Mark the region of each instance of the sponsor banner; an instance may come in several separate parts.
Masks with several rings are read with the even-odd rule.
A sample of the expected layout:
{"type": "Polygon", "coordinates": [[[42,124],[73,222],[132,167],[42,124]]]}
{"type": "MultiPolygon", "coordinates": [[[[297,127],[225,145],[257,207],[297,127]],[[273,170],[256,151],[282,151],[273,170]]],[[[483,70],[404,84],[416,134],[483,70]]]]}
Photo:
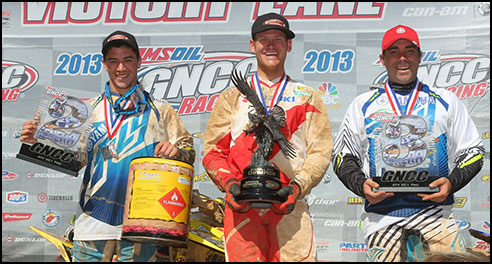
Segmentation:
{"type": "Polygon", "coordinates": [[[31,218],[32,214],[33,213],[2,213],[3,221],[6,222],[17,221],[28,220],[31,218]]]}
{"type": "MultiPolygon", "coordinates": [[[[106,35],[120,28],[135,35],[138,41],[142,62],[137,75],[147,91],[157,100],[170,102],[193,137],[196,152],[194,186],[201,193],[216,198],[223,195],[211,181],[202,164],[204,145],[203,137],[210,114],[221,93],[232,85],[229,79],[232,70],[237,69],[248,78],[257,71],[256,59],[249,46],[252,22],[260,15],[270,12],[284,14],[295,34],[292,50],[287,55],[285,70],[291,77],[318,92],[329,115],[332,137],[335,138],[346,110],[356,96],[382,84],[388,78],[379,58],[382,38],[386,30],[399,24],[411,26],[418,31],[422,47],[422,61],[418,70],[418,77],[429,86],[454,92],[465,106],[478,128],[485,146],[483,170],[466,186],[456,194],[454,210],[459,212],[460,229],[482,226],[482,222],[470,218],[476,212],[482,213],[490,210],[490,91],[490,2],[186,2],[4,2],[2,6],[2,156],[2,180],[5,198],[2,206],[17,216],[7,218],[11,222],[2,229],[3,238],[9,238],[2,252],[5,256],[17,251],[21,257],[35,251],[45,255],[59,255],[55,248],[28,230],[15,230],[16,221],[23,221],[16,212],[32,212],[32,216],[26,220],[37,219],[39,227],[64,230],[76,209],[38,210],[53,203],[76,204],[82,177],[75,177],[17,159],[21,124],[34,116],[45,86],[53,86],[83,100],[100,95],[109,77],[102,63],[101,42],[106,35]],[[29,201],[28,192],[35,195],[34,201],[29,201]]],[[[366,261],[363,236],[359,220],[365,200],[355,195],[342,184],[330,166],[318,185],[305,197],[310,209],[320,260],[361,262],[366,261]]],[[[388,123],[393,118],[383,111],[370,118],[388,123]]],[[[104,131],[90,139],[94,142],[101,139],[104,131]]],[[[294,101],[296,97],[281,97],[283,101],[294,101]]],[[[53,96],[60,96],[53,90],[53,96]]]]}

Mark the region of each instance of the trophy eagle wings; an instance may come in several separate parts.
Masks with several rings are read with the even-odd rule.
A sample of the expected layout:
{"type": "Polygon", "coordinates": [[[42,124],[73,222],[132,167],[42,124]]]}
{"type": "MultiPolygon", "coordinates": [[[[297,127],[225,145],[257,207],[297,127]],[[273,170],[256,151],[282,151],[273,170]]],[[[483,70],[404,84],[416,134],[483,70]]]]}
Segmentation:
{"type": "Polygon", "coordinates": [[[280,128],[286,126],[285,111],[281,107],[277,105],[268,113],[257,95],[255,90],[249,85],[245,77],[240,74],[236,69],[231,75],[231,79],[233,83],[237,88],[253,106],[255,110],[255,113],[249,112],[248,115],[249,119],[253,122],[253,126],[245,132],[248,134],[258,129],[262,126],[266,127],[280,147],[282,151],[288,158],[292,158],[296,157],[296,152],[292,145],[284,135],[280,128]]]}

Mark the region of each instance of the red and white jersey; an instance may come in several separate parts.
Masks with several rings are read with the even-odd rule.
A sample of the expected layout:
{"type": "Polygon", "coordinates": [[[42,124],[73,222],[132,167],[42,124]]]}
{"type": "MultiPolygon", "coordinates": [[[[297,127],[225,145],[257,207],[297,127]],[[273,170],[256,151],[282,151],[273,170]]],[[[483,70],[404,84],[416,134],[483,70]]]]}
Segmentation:
{"type": "MultiPolygon", "coordinates": [[[[310,87],[289,78],[285,75],[277,84],[261,80],[255,81],[251,80],[250,85],[257,90],[261,90],[261,99],[269,110],[276,104],[284,109],[286,116],[286,125],[280,129],[292,145],[296,151],[296,157],[292,159],[287,158],[275,142],[270,160],[281,172],[281,180],[284,185],[294,180],[301,185],[301,198],[310,192],[312,188],[320,182],[328,167],[332,149],[332,136],[327,112],[319,93],[310,87]],[[258,83],[262,89],[257,89],[258,83]]],[[[253,106],[235,86],[223,91],[218,99],[210,116],[204,137],[205,145],[204,167],[219,189],[224,190],[225,179],[235,178],[241,179],[244,168],[251,164],[251,157],[257,146],[253,133],[246,136],[245,131],[251,127],[252,123],[248,117],[248,113],[254,110],[253,106]]]]}

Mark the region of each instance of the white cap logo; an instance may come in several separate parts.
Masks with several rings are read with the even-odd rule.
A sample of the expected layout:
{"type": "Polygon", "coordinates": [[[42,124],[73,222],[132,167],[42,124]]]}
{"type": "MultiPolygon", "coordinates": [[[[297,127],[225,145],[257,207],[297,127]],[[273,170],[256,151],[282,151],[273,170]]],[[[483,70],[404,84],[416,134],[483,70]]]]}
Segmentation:
{"type": "Polygon", "coordinates": [[[401,27],[397,29],[396,32],[396,33],[400,34],[404,34],[405,33],[405,29],[401,27]]]}

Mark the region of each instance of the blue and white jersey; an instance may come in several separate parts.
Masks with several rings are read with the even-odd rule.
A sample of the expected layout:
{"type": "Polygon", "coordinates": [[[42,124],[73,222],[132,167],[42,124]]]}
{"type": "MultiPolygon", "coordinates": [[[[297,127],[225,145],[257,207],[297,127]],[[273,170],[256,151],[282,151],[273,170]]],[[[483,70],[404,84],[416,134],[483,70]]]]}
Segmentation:
{"type": "MultiPolygon", "coordinates": [[[[174,109],[167,103],[162,101],[150,100],[144,105],[144,109],[137,114],[127,115],[119,115],[114,112],[110,102],[103,93],[100,97],[92,99],[97,103],[91,116],[94,122],[88,137],[87,148],[87,162],[81,188],[78,215],[75,225],[74,240],[99,240],[120,239],[129,170],[132,159],[147,156],[154,156],[154,148],[160,141],[169,141],[181,150],[186,149],[193,151],[194,160],[193,139],[185,128],[174,109]],[[106,155],[102,154],[106,150],[106,155]]],[[[118,98],[113,95],[113,102],[118,98]]],[[[149,95],[144,92],[148,100],[149,95]]]]}
{"type": "MultiPolygon", "coordinates": [[[[351,103],[346,113],[335,142],[333,155],[335,159],[349,154],[356,157],[366,177],[385,177],[414,178],[430,176],[446,177],[450,174],[449,162],[456,162],[457,157],[470,151],[478,151],[477,147],[482,146],[481,138],[465,107],[452,92],[442,89],[432,89],[417,80],[415,88],[407,93],[396,93],[386,84],[385,88],[370,91],[360,95],[351,103]]],[[[397,217],[407,217],[415,214],[425,208],[435,205],[451,205],[455,202],[452,194],[444,202],[439,203],[428,201],[424,202],[415,194],[398,194],[373,205],[366,201],[364,208],[365,212],[397,217]]]]}

